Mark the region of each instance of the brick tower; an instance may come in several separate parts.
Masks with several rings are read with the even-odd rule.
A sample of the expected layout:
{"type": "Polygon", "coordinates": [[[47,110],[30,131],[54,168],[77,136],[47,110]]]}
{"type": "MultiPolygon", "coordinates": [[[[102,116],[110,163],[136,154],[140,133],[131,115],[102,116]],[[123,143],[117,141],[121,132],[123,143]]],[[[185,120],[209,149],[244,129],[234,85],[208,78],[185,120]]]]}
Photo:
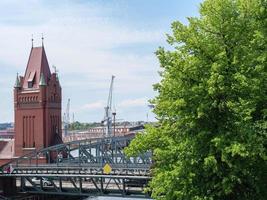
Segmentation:
{"type": "Polygon", "coordinates": [[[33,150],[42,148],[57,144],[62,142],[61,137],[61,87],[56,72],[51,74],[45,51],[43,44],[41,47],[32,47],[24,77],[17,75],[16,82],[14,88],[14,100],[15,122],[15,156],[20,156],[33,150]]]}

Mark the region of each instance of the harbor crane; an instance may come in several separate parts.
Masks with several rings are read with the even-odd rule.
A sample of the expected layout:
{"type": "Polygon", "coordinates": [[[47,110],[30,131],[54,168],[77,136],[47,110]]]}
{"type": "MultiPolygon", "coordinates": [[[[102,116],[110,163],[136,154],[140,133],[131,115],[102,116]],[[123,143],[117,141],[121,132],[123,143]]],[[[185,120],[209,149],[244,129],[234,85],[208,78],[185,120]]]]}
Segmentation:
{"type": "Polygon", "coordinates": [[[104,107],[105,111],[104,120],[102,122],[106,128],[105,129],[104,137],[111,137],[112,135],[112,114],[115,118],[116,112],[112,112],[112,101],[113,89],[113,85],[115,76],[113,75],[112,74],[111,81],[109,91],[109,93],[106,107],[104,107]]]}
{"type": "Polygon", "coordinates": [[[63,119],[64,123],[64,135],[67,136],[70,123],[70,118],[69,114],[70,108],[70,99],[68,99],[66,110],[66,112],[64,114],[64,121],[63,119]]]}

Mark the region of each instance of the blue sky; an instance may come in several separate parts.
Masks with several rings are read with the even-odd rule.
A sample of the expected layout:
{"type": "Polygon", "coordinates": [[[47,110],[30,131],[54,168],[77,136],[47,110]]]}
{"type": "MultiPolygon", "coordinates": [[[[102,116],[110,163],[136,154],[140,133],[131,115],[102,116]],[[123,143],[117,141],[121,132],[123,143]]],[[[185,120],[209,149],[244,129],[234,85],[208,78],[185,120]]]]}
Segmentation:
{"type": "Polygon", "coordinates": [[[45,47],[50,67],[54,65],[58,67],[63,94],[63,109],[65,109],[67,99],[71,98],[71,111],[75,116],[75,120],[84,122],[101,121],[104,115],[104,108],[107,99],[110,80],[112,74],[116,76],[114,84],[114,105],[119,119],[132,121],[139,120],[146,120],[148,114],[150,120],[154,120],[154,116],[149,110],[147,101],[156,95],[151,86],[160,80],[158,73],[160,69],[158,61],[154,54],[159,46],[168,47],[165,34],[170,32],[171,21],[178,20],[185,23],[188,16],[197,16],[200,0],[105,0],[62,0],[58,1],[50,0],[29,0],[25,1],[15,0],[0,0],[0,7],[0,97],[0,122],[8,122],[13,121],[13,89],[16,73],[24,74],[31,46],[31,37],[33,33],[35,46],[40,46],[42,32],[45,38],[45,47]]]}

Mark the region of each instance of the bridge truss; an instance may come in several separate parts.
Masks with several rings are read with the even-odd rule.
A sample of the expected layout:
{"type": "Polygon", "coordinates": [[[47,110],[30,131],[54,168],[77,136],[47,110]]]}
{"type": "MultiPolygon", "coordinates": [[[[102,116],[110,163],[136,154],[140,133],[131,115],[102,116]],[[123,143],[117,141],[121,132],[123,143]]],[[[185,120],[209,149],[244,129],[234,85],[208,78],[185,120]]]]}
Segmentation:
{"type": "Polygon", "coordinates": [[[34,151],[21,157],[15,159],[1,167],[1,176],[10,177],[16,177],[21,192],[48,194],[77,195],[84,196],[106,195],[117,196],[133,196],[141,197],[148,196],[142,191],[150,179],[150,169],[152,162],[150,151],[136,157],[127,157],[122,150],[132,141],[133,136],[126,137],[118,137],[91,139],[70,142],[53,146],[39,150],[34,151]]]}

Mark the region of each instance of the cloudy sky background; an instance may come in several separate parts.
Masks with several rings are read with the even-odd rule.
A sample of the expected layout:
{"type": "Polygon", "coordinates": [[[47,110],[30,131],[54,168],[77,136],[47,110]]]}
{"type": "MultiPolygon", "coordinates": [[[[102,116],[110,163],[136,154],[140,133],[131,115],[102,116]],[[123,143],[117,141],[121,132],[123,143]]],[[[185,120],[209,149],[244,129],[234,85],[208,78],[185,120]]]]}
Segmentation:
{"type": "Polygon", "coordinates": [[[134,0],[130,1],[122,0],[75,0],[70,1],[64,0],[57,1],[51,0],[0,0],[0,99],[0,122],[13,122],[13,86],[15,81],[16,73],[23,75],[25,70],[31,47],[31,34],[34,38],[34,46],[39,46],[41,42],[41,36],[43,32],[46,51],[51,70],[54,64],[59,70],[60,81],[63,91],[63,109],[66,108],[67,99],[71,98],[71,116],[73,112],[76,120],[84,122],[101,121],[104,115],[104,109],[107,99],[111,75],[115,75],[114,90],[114,102],[118,118],[129,121],[146,120],[148,112],[149,120],[154,120],[154,116],[149,110],[147,101],[156,95],[151,86],[160,80],[158,73],[160,69],[158,61],[154,53],[159,46],[168,47],[165,34],[170,32],[171,21],[178,20],[186,23],[186,16],[196,16],[200,0],[134,0]]]}

